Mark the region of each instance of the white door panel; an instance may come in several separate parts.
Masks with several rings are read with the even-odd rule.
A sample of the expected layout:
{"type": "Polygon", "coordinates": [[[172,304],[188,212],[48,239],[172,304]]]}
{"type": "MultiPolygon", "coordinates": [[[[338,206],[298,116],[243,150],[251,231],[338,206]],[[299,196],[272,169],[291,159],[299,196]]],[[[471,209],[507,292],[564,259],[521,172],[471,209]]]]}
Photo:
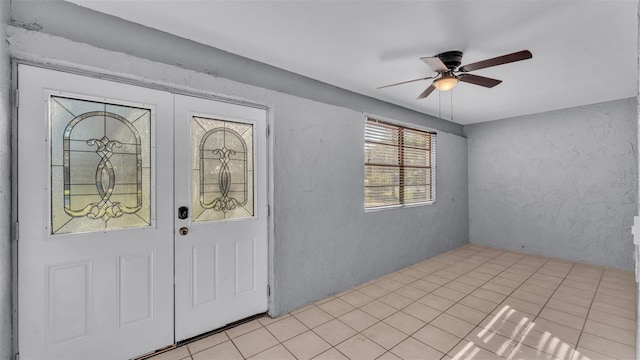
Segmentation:
{"type": "Polygon", "coordinates": [[[173,189],[173,140],[170,125],[173,120],[172,95],[168,93],[28,66],[19,65],[19,89],[22,103],[18,115],[18,190],[20,235],[18,246],[19,347],[21,359],[123,359],[132,357],[173,343],[173,201],[171,197],[153,197],[154,193],[171,193],[173,189]],[[152,127],[125,127],[136,119],[124,122],[115,112],[125,115],[134,112],[144,113],[145,121],[152,127]],[[116,140],[132,129],[150,136],[145,145],[116,140]],[[102,116],[105,129],[91,135],[85,123],[102,116]],[[128,175],[133,179],[129,185],[122,184],[121,170],[129,166],[138,167],[128,175]],[[52,121],[56,116],[69,123],[63,133],[52,121]],[[94,172],[76,170],[94,167],[94,172]],[[103,104],[105,111],[94,111],[103,104]],[[137,216],[132,220],[123,220],[128,216],[137,216]],[[125,155],[127,147],[134,153],[125,155]],[[156,166],[160,158],[162,166],[156,166]]]}
{"type": "Polygon", "coordinates": [[[188,218],[176,220],[176,234],[182,226],[188,229],[188,235],[176,235],[175,245],[176,261],[176,340],[180,341],[238,320],[267,310],[267,275],[266,110],[232,104],[176,95],[176,144],[182,144],[176,147],[176,206],[190,207],[188,218]]]}

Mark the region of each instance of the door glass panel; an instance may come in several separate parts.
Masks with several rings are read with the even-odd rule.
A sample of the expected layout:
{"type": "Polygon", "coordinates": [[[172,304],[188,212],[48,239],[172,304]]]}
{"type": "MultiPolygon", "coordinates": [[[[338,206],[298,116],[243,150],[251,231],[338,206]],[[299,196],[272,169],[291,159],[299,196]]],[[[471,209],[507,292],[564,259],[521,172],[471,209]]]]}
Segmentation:
{"type": "Polygon", "coordinates": [[[58,234],[96,231],[151,226],[151,170],[150,166],[151,150],[151,110],[147,109],[57,96],[52,96],[50,101],[51,189],[51,234],[58,234]]]}
{"type": "Polygon", "coordinates": [[[253,189],[254,183],[253,160],[253,125],[249,124],[199,117],[192,117],[192,164],[193,168],[192,181],[192,222],[253,217],[254,213],[254,206],[253,189]]]}

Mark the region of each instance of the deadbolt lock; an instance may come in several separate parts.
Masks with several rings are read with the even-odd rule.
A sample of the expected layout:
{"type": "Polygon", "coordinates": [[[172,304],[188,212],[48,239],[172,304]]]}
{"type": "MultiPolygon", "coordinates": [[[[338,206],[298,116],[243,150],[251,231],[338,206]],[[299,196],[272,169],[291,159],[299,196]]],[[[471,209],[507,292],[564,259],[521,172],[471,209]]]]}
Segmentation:
{"type": "Polygon", "coordinates": [[[180,235],[184,235],[183,236],[188,234],[189,230],[187,227],[181,227],[179,230],[180,235]]]}

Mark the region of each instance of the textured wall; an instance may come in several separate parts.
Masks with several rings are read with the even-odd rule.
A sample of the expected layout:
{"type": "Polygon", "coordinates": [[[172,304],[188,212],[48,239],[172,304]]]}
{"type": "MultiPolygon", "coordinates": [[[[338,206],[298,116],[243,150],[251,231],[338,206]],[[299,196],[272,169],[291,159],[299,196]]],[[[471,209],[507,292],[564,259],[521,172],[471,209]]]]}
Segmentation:
{"type": "Polygon", "coordinates": [[[469,168],[469,230],[471,243],[486,245],[630,270],[634,267],[632,240],[630,230],[636,210],[638,169],[637,148],[637,121],[636,98],[622,100],[467,126],[464,130],[468,138],[469,168]]]}
{"type": "MultiPolygon", "coordinates": [[[[274,187],[273,210],[275,228],[272,240],[274,265],[272,283],[273,303],[270,310],[273,315],[283,313],[408,265],[465,244],[468,240],[467,213],[466,139],[440,131],[438,135],[438,200],[435,205],[364,213],[364,153],[363,148],[364,114],[353,110],[274,91],[95,47],[44,33],[9,27],[9,41],[12,55],[28,61],[54,64],[161,86],[246,100],[269,106],[272,119],[274,187]]],[[[382,106],[377,113],[381,116],[398,118],[393,107],[386,114],[382,106]]],[[[421,121],[399,119],[424,126],[421,121]]]]}
{"type": "Polygon", "coordinates": [[[0,360],[9,360],[12,356],[12,330],[11,295],[12,291],[11,270],[11,239],[10,235],[11,213],[11,119],[10,94],[11,85],[10,74],[10,65],[5,38],[5,26],[9,21],[10,2],[0,0],[0,230],[0,256],[0,360]]]}

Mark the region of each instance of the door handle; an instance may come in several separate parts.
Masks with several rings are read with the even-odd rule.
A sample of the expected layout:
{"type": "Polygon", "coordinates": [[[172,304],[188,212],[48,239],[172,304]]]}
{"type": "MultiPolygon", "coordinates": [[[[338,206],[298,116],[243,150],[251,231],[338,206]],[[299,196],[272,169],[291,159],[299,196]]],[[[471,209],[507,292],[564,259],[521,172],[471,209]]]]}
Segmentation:
{"type": "Polygon", "coordinates": [[[179,230],[180,235],[182,235],[183,236],[188,234],[189,230],[187,227],[181,227],[179,230]]]}

